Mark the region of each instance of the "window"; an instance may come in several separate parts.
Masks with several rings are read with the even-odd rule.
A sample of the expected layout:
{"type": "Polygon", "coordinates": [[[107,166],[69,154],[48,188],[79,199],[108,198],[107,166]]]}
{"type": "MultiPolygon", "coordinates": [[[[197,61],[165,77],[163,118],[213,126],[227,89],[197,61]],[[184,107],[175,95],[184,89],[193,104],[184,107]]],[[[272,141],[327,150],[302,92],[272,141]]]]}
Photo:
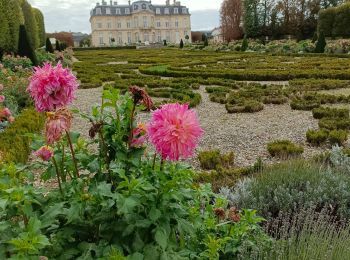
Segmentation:
{"type": "Polygon", "coordinates": [[[148,27],[148,21],[147,16],[144,16],[143,19],[143,27],[146,28],[148,27]]]}
{"type": "Polygon", "coordinates": [[[97,23],[97,28],[100,29],[102,28],[102,23],[100,22],[97,23]]]}
{"type": "Polygon", "coordinates": [[[111,13],[111,9],[110,8],[106,8],[106,15],[110,15],[111,13]]]}
{"type": "Polygon", "coordinates": [[[175,22],[175,27],[178,28],[179,26],[179,21],[177,19],[175,22]]]}
{"type": "Polygon", "coordinates": [[[96,8],[96,15],[101,15],[101,8],[96,8]]]}
{"type": "Polygon", "coordinates": [[[139,21],[138,17],[135,17],[134,20],[134,24],[135,28],[138,28],[139,26],[139,21]]]}
{"type": "Polygon", "coordinates": [[[134,10],[138,10],[138,5],[135,4],[134,6],[134,10]]]}
{"type": "Polygon", "coordinates": [[[161,23],[158,19],[156,22],[156,25],[159,29],[161,27],[161,23]]]}
{"type": "Polygon", "coordinates": [[[149,42],[149,36],[146,32],[144,35],[144,42],[149,42]]]}
{"type": "Polygon", "coordinates": [[[109,44],[112,45],[114,40],[111,32],[109,32],[109,44]]]}
{"type": "Polygon", "coordinates": [[[186,8],[182,8],[182,14],[187,14],[187,9],[186,8]]]}
{"type": "Polygon", "coordinates": [[[131,23],[129,19],[127,22],[127,28],[131,28],[131,23]]]}
{"type": "Polygon", "coordinates": [[[184,18],[183,23],[183,27],[186,27],[187,25],[187,20],[188,19],[184,18]]]}
{"type": "Polygon", "coordinates": [[[135,33],[135,41],[138,43],[140,40],[139,33],[135,33]]]}
{"type": "Polygon", "coordinates": [[[171,38],[170,37],[170,33],[168,30],[166,33],[166,41],[169,42],[170,42],[171,38]]]}
{"type": "Polygon", "coordinates": [[[107,28],[112,28],[112,26],[111,22],[108,22],[107,24],[107,28]]]}
{"type": "Polygon", "coordinates": [[[122,26],[121,22],[119,21],[117,21],[117,28],[121,28],[122,26]]]}
{"type": "Polygon", "coordinates": [[[128,8],[125,9],[125,14],[130,14],[130,9],[128,8]]]}
{"type": "Polygon", "coordinates": [[[146,8],[146,4],[142,4],[142,9],[145,10],[146,8]]]}
{"type": "Polygon", "coordinates": [[[131,32],[128,32],[127,36],[128,34],[128,44],[131,44],[132,41],[131,36],[131,32]]]}
{"type": "Polygon", "coordinates": [[[169,8],[165,8],[164,11],[165,14],[169,14],[169,8]]]}
{"type": "Polygon", "coordinates": [[[103,34],[104,33],[99,33],[99,43],[100,45],[104,45],[103,34]]]}
{"type": "Polygon", "coordinates": [[[168,28],[170,27],[170,22],[168,21],[165,22],[165,27],[168,28]]]}
{"type": "Polygon", "coordinates": [[[162,42],[161,33],[162,32],[158,31],[157,36],[157,42],[162,42]]]}
{"type": "Polygon", "coordinates": [[[121,12],[120,8],[117,8],[116,10],[116,14],[119,15],[121,14],[121,12]]]}
{"type": "Polygon", "coordinates": [[[156,14],[161,14],[160,8],[156,8],[156,14]]]}
{"type": "Polygon", "coordinates": [[[122,32],[119,32],[118,35],[118,43],[121,44],[123,43],[122,38],[122,32]]]}
{"type": "Polygon", "coordinates": [[[178,8],[174,8],[174,14],[178,14],[178,8]]]}

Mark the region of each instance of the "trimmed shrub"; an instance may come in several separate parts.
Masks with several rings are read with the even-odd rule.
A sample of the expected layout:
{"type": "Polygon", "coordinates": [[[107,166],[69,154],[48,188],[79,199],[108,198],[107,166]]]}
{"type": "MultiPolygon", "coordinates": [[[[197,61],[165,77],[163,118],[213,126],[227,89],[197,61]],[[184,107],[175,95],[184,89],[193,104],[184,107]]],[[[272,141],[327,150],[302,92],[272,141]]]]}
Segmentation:
{"type": "Polygon", "coordinates": [[[335,119],[331,118],[323,118],[319,120],[319,127],[322,128],[330,130],[337,130],[341,129],[342,130],[346,130],[350,129],[350,119],[346,119],[336,118],[335,119]]]}
{"type": "Polygon", "coordinates": [[[290,104],[291,108],[294,110],[301,110],[308,111],[312,110],[321,106],[321,102],[319,101],[313,101],[298,99],[294,99],[290,104]]]}
{"type": "Polygon", "coordinates": [[[200,162],[201,168],[207,170],[211,170],[223,168],[229,168],[233,166],[234,162],[234,153],[230,152],[226,154],[222,154],[221,155],[220,150],[211,150],[207,151],[203,151],[199,153],[198,158],[200,162]]]}
{"type": "Polygon", "coordinates": [[[267,149],[271,156],[274,157],[284,158],[293,157],[300,155],[304,152],[304,148],[302,146],[295,144],[288,140],[279,140],[272,142],[267,145],[267,149]]]}
{"type": "Polygon", "coordinates": [[[242,42],[242,45],[240,50],[243,52],[244,52],[248,49],[249,45],[248,40],[246,37],[247,36],[245,36],[242,42]]]}
{"type": "Polygon", "coordinates": [[[306,137],[308,142],[314,145],[320,145],[326,142],[328,138],[329,134],[329,131],[325,129],[320,129],[322,130],[308,130],[306,134],[306,137]]]}
{"type": "Polygon", "coordinates": [[[315,53],[324,53],[326,45],[327,45],[324,33],[322,30],[318,38],[315,49],[315,53]]]}
{"type": "Polygon", "coordinates": [[[231,104],[227,103],[225,106],[228,113],[253,113],[261,111],[265,108],[264,107],[262,103],[258,101],[254,100],[243,100],[243,101],[237,104],[231,104]]]}
{"type": "Polygon", "coordinates": [[[28,35],[26,29],[24,25],[20,25],[19,42],[18,51],[18,55],[20,55],[22,57],[28,57],[32,62],[34,66],[37,66],[38,64],[37,58],[36,57],[35,52],[31,45],[29,41],[28,35]]]}
{"type": "Polygon", "coordinates": [[[321,108],[316,108],[312,110],[313,116],[315,119],[330,118],[349,118],[349,109],[327,108],[329,107],[319,107],[321,108]]]}
{"type": "Polygon", "coordinates": [[[179,47],[181,48],[179,49],[183,49],[184,45],[183,40],[181,39],[179,47]]]}
{"type": "Polygon", "coordinates": [[[0,133],[0,163],[12,162],[19,163],[25,163],[28,159],[31,150],[30,148],[31,140],[27,135],[31,133],[36,133],[42,130],[44,122],[44,117],[33,109],[26,109],[17,117],[15,122],[8,127],[4,132],[0,133]]]}
{"type": "Polygon", "coordinates": [[[46,41],[46,52],[53,53],[54,53],[54,51],[53,47],[49,38],[47,38],[46,41]]]}
{"type": "Polygon", "coordinates": [[[342,145],[347,141],[348,137],[348,132],[343,130],[333,130],[329,132],[329,140],[332,145],[338,144],[336,145],[342,145]]]}

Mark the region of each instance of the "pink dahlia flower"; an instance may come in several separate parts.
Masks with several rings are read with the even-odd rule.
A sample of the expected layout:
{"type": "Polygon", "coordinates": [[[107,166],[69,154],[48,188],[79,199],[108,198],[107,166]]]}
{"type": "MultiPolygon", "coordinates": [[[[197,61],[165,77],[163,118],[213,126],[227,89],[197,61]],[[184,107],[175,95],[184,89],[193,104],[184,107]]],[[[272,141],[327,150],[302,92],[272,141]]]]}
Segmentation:
{"type": "Polygon", "coordinates": [[[67,109],[66,108],[62,108],[54,112],[50,112],[48,113],[48,117],[46,123],[46,139],[48,144],[52,144],[60,140],[63,134],[70,129],[71,126],[72,116],[71,112],[67,109]]]}
{"type": "Polygon", "coordinates": [[[159,109],[153,112],[151,120],[148,126],[148,133],[150,141],[152,142],[156,149],[161,155],[163,159],[168,159],[174,161],[187,158],[193,155],[195,149],[200,137],[202,136],[203,132],[202,128],[201,128],[195,111],[190,109],[187,104],[182,105],[180,104],[166,104],[159,109]]]}
{"type": "Polygon", "coordinates": [[[1,95],[0,96],[0,103],[3,103],[5,100],[5,96],[1,95]]]}
{"type": "Polygon", "coordinates": [[[35,153],[34,151],[34,155],[40,158],[44,161],[48,161],[52,158],[54,153],[52,148],[48,146],[44,146],[42,147],[38,150],[35,153]]]}
{"type": "Polygon", "coordinates": [[[64,69],[60,63],[54,67],[50,63],[45,63],[43,67],[36,67],[33,75],[30,79],[30,83],[27,89],[30,93],[35,102],[35,107],[39,112],[48,111],[54,111],[55,109],[63,107],[69,105],[75,98],[75,92],[78,87],[78,83],[76,78],[69,69],[64,69]]]}
{"type": "Polygon", "coordinates": [[[4,117],[7,118],[11,116],[12,114],[10,110],[8,109],[10,108],[5,108],[7,107],[0,109],[0,117],[4,117]]]}

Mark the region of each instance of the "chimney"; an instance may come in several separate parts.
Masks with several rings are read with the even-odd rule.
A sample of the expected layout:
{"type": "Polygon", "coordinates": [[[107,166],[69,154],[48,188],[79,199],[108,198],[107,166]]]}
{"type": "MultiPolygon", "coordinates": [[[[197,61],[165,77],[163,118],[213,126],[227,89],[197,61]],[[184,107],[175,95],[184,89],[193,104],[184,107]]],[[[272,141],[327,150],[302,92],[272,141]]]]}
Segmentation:
{"type": "Polygon", "coordinates": [[[129,7],[131,5],[131,1],[130,0],[128,1],[129,7]]]}
{"type": "Polygon", "coordinates": [[[166,0],[166,6],[169,6],[170,4],[170,0],[166,0]]]}
{"type": "Polygon", "coordinates": [[[112,7],[113,2],[112,4],[112,0],[110,0],[110,4],[112,7]]]}
{"type": "Polygon", "coordinates": [[[97,1],[96,6],[100,6],[100,3],[98,2],[97,1]]]}
{"type": "Polygon", "coordinates": [[[118,2],[116,1],[114,1],[114,5],[117,6],[118,4],[118,2]]]}
{"type": "Polygon", "coordinates": [[[173,4],[175,7],[176,3],[176,0],[173,0],[173,4]]]}

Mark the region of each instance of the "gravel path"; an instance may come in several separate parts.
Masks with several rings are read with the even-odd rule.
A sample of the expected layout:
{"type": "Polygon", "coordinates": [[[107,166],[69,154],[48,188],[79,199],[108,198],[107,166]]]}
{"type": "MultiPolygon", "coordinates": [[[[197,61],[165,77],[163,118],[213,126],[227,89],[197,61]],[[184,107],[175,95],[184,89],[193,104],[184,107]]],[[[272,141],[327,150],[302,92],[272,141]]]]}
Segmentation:
{"type": "MultiPolygon", "coordinates": [[[[225,109],[224,105],[211,102],[203,86],[198,91],[202,96],[202,102],[196,109],[202,126],[205,131],[205,134],[200,143],[198,150],[219,149],[223,152],[233,151],[236,156],[236,166],[247,166],[252,165],[259,156],[268,163],[277,161],[269,157],[266,150],[266,146],[268,142],[279,139],[287,139],[297,143],[305,145],[305,151],[304,156],[308,158],[320,152],[325,149],[310,147],[306,144],[305,135],[306,131],[311,128],[317,128],[317,120],[313,119],[311,112],[301,111],[293,111],[288,104],[282,105],[265,105],[265,109],[261,112],[250,114],[228,114],[225,109]]],[[[94,105],[101,101],[102,88],[94,89],[82,89],[78,91],[77,99],[74,105],[80,109],[83,113],[89,113],[94,105]]],[[[89,123],[76,117],[74,123],[74,130],[82,133],[86,138],[90,127],[89,123]]],[[[144,113],[140,115],[140,121],[148,121],[151,115],[144,113]]],[[[198,168],[198,162],[195,158],[191,163],[198,168]]]]}

